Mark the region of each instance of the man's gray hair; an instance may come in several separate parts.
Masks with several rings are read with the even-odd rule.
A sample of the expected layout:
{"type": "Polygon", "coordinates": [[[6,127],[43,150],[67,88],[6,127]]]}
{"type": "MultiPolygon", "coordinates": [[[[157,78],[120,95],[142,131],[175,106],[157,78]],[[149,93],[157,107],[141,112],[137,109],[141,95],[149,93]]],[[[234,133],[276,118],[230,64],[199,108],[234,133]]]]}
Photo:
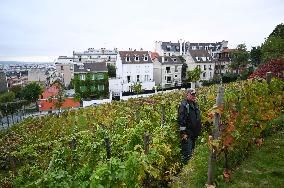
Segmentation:
{"type": "Polygon", "coordinates": [[[190,95],[195,94],[196,94],[196,90],[192,88],[191,88],[187,90],[187,94],[192,94],[190,95]]]}

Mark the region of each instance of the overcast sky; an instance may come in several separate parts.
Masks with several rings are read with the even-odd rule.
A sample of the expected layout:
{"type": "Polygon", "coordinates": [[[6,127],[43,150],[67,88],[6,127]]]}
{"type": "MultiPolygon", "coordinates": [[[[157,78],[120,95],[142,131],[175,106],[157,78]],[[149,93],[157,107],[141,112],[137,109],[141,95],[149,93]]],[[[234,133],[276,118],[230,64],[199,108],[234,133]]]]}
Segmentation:
{"type": "Polygon", "coordinates": [[[73,50],[78,51],[84,51],[90,47],[97,48],[116,48],[125,50],[129,48],[136,49],[154,50],[155,41],[168,41],[177,42],[180,38],[190,42],[214,42],[228,40],[230,48],[245,42],[249,50],[251,46],[260,45],[279,23],[284,23],[284,0],[161,0],[48,0],[0,0],[0,60],[30,60],[53,61],[58,55],[72,55],[73,50]]]}

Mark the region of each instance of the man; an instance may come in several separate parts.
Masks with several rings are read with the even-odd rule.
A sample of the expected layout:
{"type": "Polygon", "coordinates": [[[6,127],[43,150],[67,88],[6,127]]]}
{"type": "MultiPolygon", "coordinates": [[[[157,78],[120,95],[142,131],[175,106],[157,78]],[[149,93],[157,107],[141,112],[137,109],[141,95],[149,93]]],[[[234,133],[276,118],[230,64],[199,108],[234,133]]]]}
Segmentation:
{"type": "Polygon", "coordinates": [[[184,165],[185,164],[187,164],[192,154],[192,152],[195,147],[195,142],[201,130],[201,117],[199,108],[196,101],[196,93],[195,89],[188,89],[186,95],[186,99],[182,101],[179,108],[178,117],[178,122],[180,130],[181,140],[181,147],[183,158],[184,165]]]}

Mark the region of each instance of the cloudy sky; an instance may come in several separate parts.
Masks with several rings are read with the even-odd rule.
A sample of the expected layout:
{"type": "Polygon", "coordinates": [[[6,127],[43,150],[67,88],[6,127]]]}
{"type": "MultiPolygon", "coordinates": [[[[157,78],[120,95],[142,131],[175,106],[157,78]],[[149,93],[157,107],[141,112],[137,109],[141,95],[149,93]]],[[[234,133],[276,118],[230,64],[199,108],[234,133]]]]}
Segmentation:
{"type": "Polygon", "coordinates": [[[72,55],[73,50],[78,51],[83,51],[90,47],[97,48],[105,47],[111,49],[116,48],[125,50],[129,48],[137,49],[154,50],[155,41],[169,41],[176,42],[179,38],[192,42],[214,42],[228,40],[230,47],[234,47],[238,44],[245,43],[249,49],[253,46],[260,45],[271,32],[277,24],[284,23],[284,0],[278,0],[76,0],[0,0],[0,60],[27,60],[53,61],[58,55],[72,55]]]}

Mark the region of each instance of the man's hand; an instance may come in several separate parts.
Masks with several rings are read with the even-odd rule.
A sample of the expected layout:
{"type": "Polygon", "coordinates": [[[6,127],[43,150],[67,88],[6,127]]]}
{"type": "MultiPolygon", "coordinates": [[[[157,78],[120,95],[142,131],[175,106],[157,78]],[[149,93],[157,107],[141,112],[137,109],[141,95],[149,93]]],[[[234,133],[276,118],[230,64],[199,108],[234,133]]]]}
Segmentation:
{"type": "Polygon", "coordinates": [[[182,140],[187,140],[188,139],[188,135],[186,134],[182,134],[181,136],[182,140]]]}

